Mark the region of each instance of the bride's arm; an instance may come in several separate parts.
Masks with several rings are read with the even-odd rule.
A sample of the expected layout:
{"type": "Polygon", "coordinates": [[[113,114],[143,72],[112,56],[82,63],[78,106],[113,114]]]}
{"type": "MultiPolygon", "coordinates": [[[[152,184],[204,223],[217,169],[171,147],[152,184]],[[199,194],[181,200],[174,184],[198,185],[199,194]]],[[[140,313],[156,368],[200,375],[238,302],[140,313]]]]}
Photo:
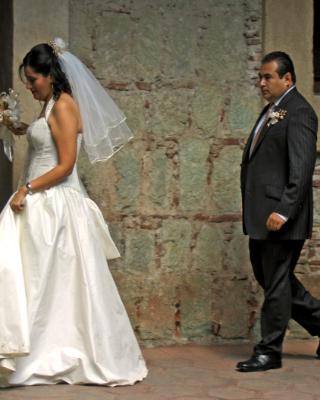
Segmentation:
{"type": "MultiPolygon", "coordinates": [[[[77,137],[79,125],[79,120],[76,106],[72,99],[62,99],[60,98],[54,106],[49,118],[49,122],[52,135],[56,145],[58,156],[58,164],[51,170],[37,178],[29,182],[33,193],[34,192],[41,191],[49,188],[59,183],[65,178],[72,173],[77,154],[77,137]]],[[[13,210],[17,212],[21,211],[23,208],[25,196],[27,195],[28,190],[26,186],[22,186],[17,192],[10,203],[13,210]]]]}

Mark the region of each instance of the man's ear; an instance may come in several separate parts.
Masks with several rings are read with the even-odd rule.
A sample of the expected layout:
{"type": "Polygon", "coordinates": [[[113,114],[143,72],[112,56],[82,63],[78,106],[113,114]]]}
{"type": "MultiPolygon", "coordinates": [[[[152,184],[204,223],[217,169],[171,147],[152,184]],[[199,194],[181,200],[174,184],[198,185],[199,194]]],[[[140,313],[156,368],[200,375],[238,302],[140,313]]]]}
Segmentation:
{"type": "Polygon", "coordinates": [[[284,74],[283,78],[284,78],[286,83],[291,86],[293,83],[293,81],[292,77],[291,72],[288,72],[284,74]]]}

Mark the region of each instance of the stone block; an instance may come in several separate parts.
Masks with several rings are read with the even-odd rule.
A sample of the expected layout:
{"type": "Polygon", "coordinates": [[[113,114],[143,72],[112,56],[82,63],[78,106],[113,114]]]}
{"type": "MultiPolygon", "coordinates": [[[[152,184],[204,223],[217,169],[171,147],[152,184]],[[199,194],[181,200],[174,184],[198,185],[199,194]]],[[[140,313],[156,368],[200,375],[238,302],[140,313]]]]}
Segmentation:
{"type": "Polygon", "coordinates": [[[177,314],[177,309],[176,305],[177,301],[177,289],[181,284],[182,279],[180,274],[169,273],[158,271],[151,279],[147,279],[143,291],[143,298],[140,304],[140,319],[139,328],[140,336],[147,344],[168,343],[173,343],[180,340],[180,327],[176,325],[177,314]]]}
{"type": "Polygon", "coordinates": [[[206,271],[199,270],[195,271],[186,272],[183,277],[183,284],[179,287],[177,307],[180,311],[181,336],[188,341],[196,341],[198,342],[204,339],[209,342],[213,335],[213,326],[211,316],[212,292],[213,287],[212,282],[212,275],[206,271]]]}
{"type": "Polygon", "coordinates": [[[155,345],[161,343],[175,343],[175,317],[174,319],[175,309],[174,304],[168,304],[158,292],[155,291],[145,298],[141,305],[140,309],[141,321],[140,319],[139,330],[140,336],[143,341],[147,343],[154,343],[155,345]]]}
{"type": "Polygon", "coordinates": [[[69,29],[69,36],[70,50],[75,54],[90,68],[92,67],[92,59],[93,39],[91,34],[92,28],[92,22],[95,18],[95,8],[88,5],[86,1],[73,0],[69,0],[69,11],[72,16],[72,20],[77,22],[73,24],[72,29],[69,29]]]}
{"type": "Polygon", "coordinates": [[[242,222],[236,222],[232,223],[229,231],[225,237],[224,245],[223,249],[224,253],[223,261],[225,270],[236,275],[239,278],[248,276],[248,274],[251,274],[252,269],[251,264],[249,259],[248,242],[248,237],[243,234],[242,227],[242,222]]]}
{"type": "Polygon", "coordinates": [[[124,264],[125,268],[133,272],[139,272],[143,271],[148,273],[154,264],[154,250],[155,242],[154,233],[152,232],[141,230],[128,230],[125,235],[125,247],[124,264]]]}
{"type": "Polygon", "coordinates": [[[114,158],[113,162],[117,175],[118,179],[115,185],[115,187],[117,198],[117,203],[113,206],[118,210],[122,210],[131,211],[137,209],[140,191],[142,165],[141,156],[138,151],[131,146],[128,145],[120,151],[114,158]]]}
{"type": "Polygon", "coordinates": [[[166,148],[162,147],[156,149],[151,153],[149,158],[150,164],[149,170],[145,173],[145,180],[147,180],[147,186],[146,195],[151,207],[156,209],[158,213],[159,212],[163,212],[166,210],[167,213],[170,208],[170,200],[172,195],[170,189],[170,185],[173,179],[172,175],[173,169],[171,160],[169,160],[166,154],[166,148]]]}
{"type": "Polygon", "coordinates": [[[152,92],[152,96],[150,98],[149,112],[150,112],[150,131],[159,137],[166,137],[181,136],[187,129],[189,125],[189,120],[190,116],[189,113],[192,96],[192,90],[184,89],[178,89],[174,91],[169,91],[165,89],[161,89],[152,92]]]}
{"type": "Polygon", "coordinates": [[[187,138],[180,141],[179,145],[180,149],[179,155],[180,161],[180,206],[181,210],[186,211],[198,212],[204,208],[207,200],[206,196],[207,188],[207,184],[208,166],[207,162],[209,153],[209,145],[203,140],[192,138],[187,138]]]}
{"type": "Polygon", "coordinates": [[[95,26],[91,26],[95,33],[94,57],[92,57],[95,75],[100,79],[107,79],[110,81],[118,81],[120,76],[121,82],[127,82],[136,78],[135,61],[132,51],[133,45],[133,30],[134,24],[128,13],[119,13],[109,10],[97,10],[95,17],[95,26]]]}
{"type": "Polygon", "coordinates": [[[197,237],[196,241],[196,245],[193,254],[193,263],[192,268],[201,271],[207,271],[218,272],[222,271],[223,267],[224,243],[223,233],[221,229],[218,224],[212,223],[210,224],[203,224],[197,237]]]}
{"type": "Polygon", "coordinates": [[[239,81],[246,78],[247,48],[244,36],[239,32],[244,32],[244,12],[242,3],[238,2],[234,2],[229,7],[215,2],[213,3],[204,5],[201,27],[201,33],[198,38],[197,46],[195,54],[195,58],[197,62],[196,67],[200,74],[206,79],[217,82],[224,81],[239,81]],[[226,25],[230,28],[226,30],[226,25]]]}
{"type": "Polygon", "coordinates": [[[216,207],[218,212],[223,214],[228,213],[239,213],[241,210],[240,177],[240,165],[242,154],[241,149],[237,146],[225,146],[220,152],[218,158],[214,159],[212,177],[211,200],[216,207]]]}
{"type": "Polygon", "coordinates": [[[230,95],[230,103],[228,111],[228,117],[230,128],[231,135],[247,139],[260,112],[262,108],[262,103],[259,95],[256,89],[253,88],[248,85],[246,86],[234,87],[230,95]],[[235,135],[235,131],[237,132],[235,135]]]}
{"type": "Polygon", "coordinates": [[[137,9],[134,14],[139,19],[139,23],[134,25],[133,30],[133,35],[132,50],[134,57],[135,64],[134,65],[136,76],[138,80],[142,79],[146,81],[155,81],[160,76],[162,71],[163,43],[164,28],[162,23],[163,17],[159,14],[158,10],[156,10],[149,4],[146,3],[142,9],[142,7],[137,9]]]}
{"type": "Polygon", "coordinates": [[[175,3],[176,7],[169,7],[164,4],[162,5],[163,13],[162,19],[163,23],[163,36],[166,46],[162,54],[162,71],[165,77],[176,77],[193,78],[197,60],[196,61],[195,53],[197,45],[198,33],[196,30],[190,29],[185,29],[186,26],[192,26],[197,27],[201,24],[198,17],[187,12],[187,7],[182,6],[183,10],[175,3]]]}
{"type": "Polygon", "coordinates": [[[113,91],[109,91],[110,95],[125,115],[127,119],[127,123],[133,134],[134,140],[142,138],[146,138],[146,131],[150,130],[150,115],[149,106],[151,95],[148,93],[140,91],[138,92],[133,91],[125,92],[113,91]]]}
{"type": "Polygon", "coordinates": [[[162,248],[161,267],[170,270],[178,272],[185,271],[190,263],[190,249],[192,234],[192,226],[189,221],[182,219],[169,219],[163,221],[162,227],[160,233],[160,241],[162,248]]]}
{"type": "Polygon", "coordinates": [[[212,317],[218,327],[217,332],[218,336],[225,339],[236,339],[248,337],[249,329],[249,324],[248,299],[250,295],[250,285],[248,279],[239,280],[230,276],[220,276],[214,278],[213,282],[212,297],[212,317]]]}
{"type": "Polygon", "coordinates": [[[195,92],[192,103],[192,116],[194,121],[194,125],[201,130],[201,133],[204,138],[213,137],[217,136],[217,131],[221,126],[221,116],[224,111],[224,103],[223,92],[221,88],[211,82],[210,85],[202,86],[198,87],[195,92]]]}

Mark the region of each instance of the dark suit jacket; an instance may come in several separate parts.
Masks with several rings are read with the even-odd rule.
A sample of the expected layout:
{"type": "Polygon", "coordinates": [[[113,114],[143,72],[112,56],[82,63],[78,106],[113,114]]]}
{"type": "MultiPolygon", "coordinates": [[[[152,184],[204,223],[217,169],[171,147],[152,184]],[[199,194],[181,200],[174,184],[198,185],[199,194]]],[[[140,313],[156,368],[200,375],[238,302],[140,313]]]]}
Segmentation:
{"type": "Polygon", "coordinates": [[[313,109],[303,96],[294,87],[282,100],[275,110],[286,110],[287,114],[283,118],[273,125],[265,126],[260,135],[257,143],[249,159],[249,151],[254,131],[252,131],[243,153],[241,168],[241,184],[243,211],[243,225],[244,233],[255,239],[296,240],[305,239],[311,237],[313,216],[312,179],[316,157],[317,117],[313,109]],[[278,232],[269,232],[266,227],[267,218],[273,211],[288,217],[288,220],[278,232]]]}

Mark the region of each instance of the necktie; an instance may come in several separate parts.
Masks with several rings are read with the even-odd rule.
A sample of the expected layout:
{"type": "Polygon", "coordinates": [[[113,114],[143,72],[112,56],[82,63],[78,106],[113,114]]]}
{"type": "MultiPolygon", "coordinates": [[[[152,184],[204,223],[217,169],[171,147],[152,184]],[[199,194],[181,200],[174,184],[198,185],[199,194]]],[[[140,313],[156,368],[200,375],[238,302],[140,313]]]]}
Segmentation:
{"type": "Polygon", "coordinates": [[[265,127],[269,119],[270,114],[271,114],[274,109],[274,104],[270,102],[269,107],[263,118],[265,118],[264,119],[254,137],[251,144],[249,154],[249,158],[250,158],[255,147],[258,141],[260,135],[262,131],[265,127]]]}

